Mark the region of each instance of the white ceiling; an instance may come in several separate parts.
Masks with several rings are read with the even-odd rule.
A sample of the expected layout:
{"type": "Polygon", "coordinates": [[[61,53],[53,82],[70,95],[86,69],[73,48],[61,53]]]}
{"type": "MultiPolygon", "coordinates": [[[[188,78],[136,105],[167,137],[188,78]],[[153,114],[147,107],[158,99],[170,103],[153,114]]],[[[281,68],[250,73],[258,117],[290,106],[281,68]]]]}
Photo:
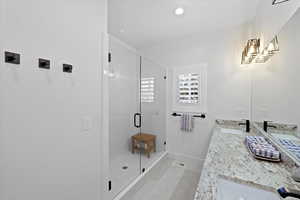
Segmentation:
{"type": "Polygon", "coordinates": [[[255,15],[256,7],[259,0],[109,0],[109,33],[117,37],[135,47],[140,48],[154,45],[167,40],[172,40],[178,38],[186,37],[204,32],[217,31],[223,29],[232,27],[252,20],[255,15]],[[185,8],[185,14],[182,16],[175,16],[173,11],[178,6],[185,8]]]}

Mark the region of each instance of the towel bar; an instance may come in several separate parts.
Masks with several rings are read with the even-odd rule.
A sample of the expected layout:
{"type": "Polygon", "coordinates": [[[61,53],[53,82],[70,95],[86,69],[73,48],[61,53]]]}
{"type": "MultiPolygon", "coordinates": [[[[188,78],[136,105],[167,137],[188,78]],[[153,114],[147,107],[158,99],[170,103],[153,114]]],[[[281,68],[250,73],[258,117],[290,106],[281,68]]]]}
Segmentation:
{"type": "MultiPolygon", "coordinates": [[[[193,117],[200,118],[204,118],[202,119],[206,118],[206,115],[202,113],[203,114],[197,115],[193,115],[193,117]]],[[[177,116],[181,116],[183,115],[175,112],[173,114],[172,112],[172,116],[176,117],[177,116]]]]}

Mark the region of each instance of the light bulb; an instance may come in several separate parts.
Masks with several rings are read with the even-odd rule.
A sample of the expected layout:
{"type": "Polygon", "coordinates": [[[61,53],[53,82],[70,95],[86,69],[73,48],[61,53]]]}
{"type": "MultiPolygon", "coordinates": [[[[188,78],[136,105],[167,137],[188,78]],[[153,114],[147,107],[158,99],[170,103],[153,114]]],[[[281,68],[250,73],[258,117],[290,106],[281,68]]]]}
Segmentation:
{"type": "Polygon", "coordinates": [[[274,46],[275,45],[271,42],[268,47],[268,51],[271,52],[275,50],[274,46]]]}
{"type": "Polygon", "coordinates": [[[181,7],[179,7],[175,9],[175,12],[174,10],[175,15],[179,16],[184,14],[184,9],[181,7]]]}

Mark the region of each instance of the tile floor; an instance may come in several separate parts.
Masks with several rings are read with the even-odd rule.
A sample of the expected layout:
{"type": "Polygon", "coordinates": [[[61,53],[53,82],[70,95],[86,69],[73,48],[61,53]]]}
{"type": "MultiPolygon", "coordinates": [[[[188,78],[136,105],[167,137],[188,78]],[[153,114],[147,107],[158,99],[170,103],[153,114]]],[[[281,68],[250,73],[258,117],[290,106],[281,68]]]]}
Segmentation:
{"type": "Polygon", "coordinates": [[[140,183],[121,200],[193,200],[198,181],[200,177],[201,169],[197,170],[198,171],[189,169],[188,170],[186,166],[182,166],[180,162],[174,159],[170,158],[166,158],[161,161],[145,176],[145,180],[140,183]]]}

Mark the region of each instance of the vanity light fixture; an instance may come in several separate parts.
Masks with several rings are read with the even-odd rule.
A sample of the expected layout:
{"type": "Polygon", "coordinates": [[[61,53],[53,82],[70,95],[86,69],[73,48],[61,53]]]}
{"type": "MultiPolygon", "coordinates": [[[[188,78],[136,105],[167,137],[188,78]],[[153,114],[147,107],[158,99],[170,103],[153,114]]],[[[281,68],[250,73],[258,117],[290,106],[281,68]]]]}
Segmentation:
{"type": "Polygon", "coordinates": [[[275,5],[283,3],[288,1],[290,0],[273,0],[272,3],[272,5],[275,5]]]}
{"type": "Polygon", "coordinates": [[[262,50],[261,51],[261,46],[260,39],[252,39],[248,40],[247,44],[243,51],[242,56],[242,60],[241,64],[263,63],[267,62],[272,56],[278,52],[279,52],[279,45],[277,36],[262,50]]]}
{"type": "Polygon", "coordinates": [[[273,55],[278,52],[279,52],[279,47],[278,38],[276,35],[274,39],[273,37],[273,39],[269,44],[267,49],[269,53],[273,55]]]}
{"type": "Polygon", "coordinates": [[[247,44],[243,51],[242,55],[242,59],[241,63],[244,64],[251,64],[256,57],[259,53],[260,43],[260,39],[251,39],[249,40],[248,40],[247,44]]]}
{"type": "Polygon", "coordinates": [[[275,36],[271,42],[267,45],[257,57],[255,60],[255,63],[263,63],[267,62],[270,58],[278,52],[279,52],[279,45],[277,36],[275,36]]]}

